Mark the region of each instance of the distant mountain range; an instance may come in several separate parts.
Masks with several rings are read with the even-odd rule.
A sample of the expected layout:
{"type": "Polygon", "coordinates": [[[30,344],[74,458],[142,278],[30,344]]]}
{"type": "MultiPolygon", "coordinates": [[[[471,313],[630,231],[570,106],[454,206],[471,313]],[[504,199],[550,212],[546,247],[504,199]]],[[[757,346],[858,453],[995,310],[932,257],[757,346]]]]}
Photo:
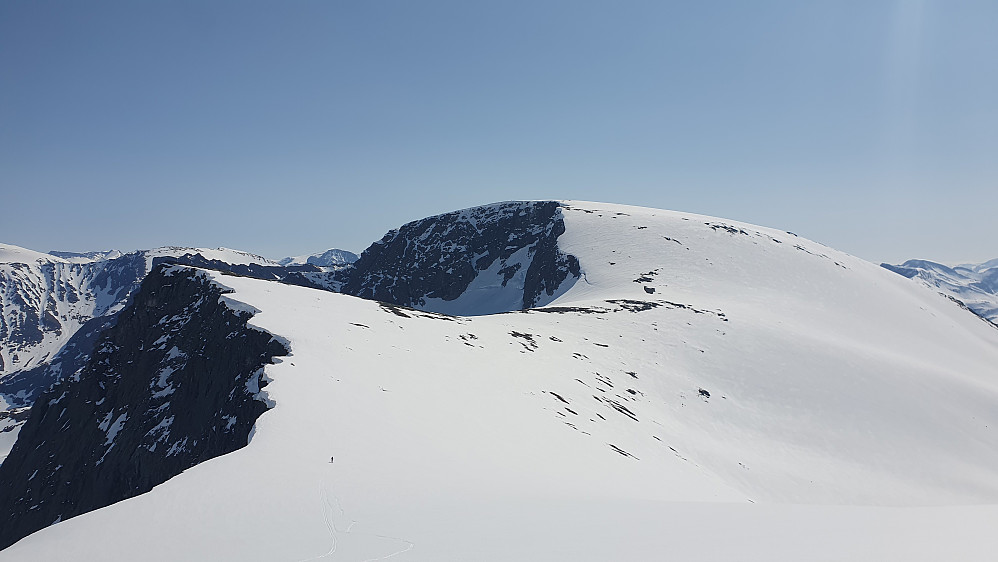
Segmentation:
{"type": "Polygon", "coordinates": [[[358,256],[354,253],[343,250],[335,249],[331,249],[323,252],[300,256],[288,257],[278,260],[278,264],[283,266],[288,265],[293,265],[310,264],[320,266],[341,266],[351,264],[358,260],[358,256]]]}
{"type": "Polygon", "coordinates": [[[930,261],[913,259],[907,261],[900,265],[882,264],[883,267],[904,276],[921,282],[927,286],[960,301],[978,315],[998,325],[998,258],[978,264],[964,264],[952,267],[930,261]]]}

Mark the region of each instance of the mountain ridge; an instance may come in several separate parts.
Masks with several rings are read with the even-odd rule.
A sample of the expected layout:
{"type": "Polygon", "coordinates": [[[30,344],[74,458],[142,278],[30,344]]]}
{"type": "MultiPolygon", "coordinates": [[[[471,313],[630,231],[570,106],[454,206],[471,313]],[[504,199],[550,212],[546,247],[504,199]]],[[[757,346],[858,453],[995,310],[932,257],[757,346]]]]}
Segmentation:
{"type": "MultiPolygon", "coordinates": [[[[531,522],[530,513],[555,513],[566,522],[599,521],[599,537],[620,537],[637,528],[631,540],[609,540],[622,554],[645,559],[661,557],[662,533],[671,531],[669,552],[685,559],[716,559],[719,546],[688,541],[702,508],[713,514],[710,534],[738,544],[756,559],[799,559],[814,550],[832,520],[853,530],[831,550],[856,559],[870,554],[843,513],[889,522],[880,538],[899,549],[885,559],[931,559],[940,552],[897,547],[907,532],[955,534],[953,522],[977,530],[998,519],[994,509],[970,510],[969,503],[998,503],[996,436],[998,334],[949,300],[875,265],[783,231],[692,214],[598,203],[568,202],[485,206],[482,213],[533,217],[496,237],[472,222],[445,219],[389,233],[367,261],[375,265],[387,247],[428,271],[448,259],[415,243],[448,230],[459,233],[452,252],[485,278],[480,288],[505,293],[501,314],[442,315],[426,297],[449,288],[417,273],[390,284],[391,267],[374,267],[359,286],[396,297],[397,305],[226,272],[170,266],[232,291],[210,299],[251,315],[246,325],[277,337],[292,353],[263,367],[272,407],[257,419],[249,445],[192,467],[142,495],[46,528],[0,553],[0,557],[40,559],[59,551],[108,559],[308,559],[332,552],[348,558],[473,559],[498,552],[534,553],[548,559],[599,560],[608,554],[584,536],[566,559],[566,533],[536,533],[559,525],[557,521],[531,522]],[[533,251],[564,275],[548,302],[523,309],[527,287],[502,285],[512,257],[539,247],[561,220],[555,252],[533,251]],[[751,549],[739,528],[767,538],[751,549]],[[802,532],[784,537],[791,512],[802,532]],[[480,542],[503,528],[503,545],[480,542]],[[498,252],[467,252],[463,248],[492,245],[498,252]]],[[[959,542],[961,559],[987,560],[988,533],[959,542]]],[[[442,235],[427,246],[447,245],[442,235]]]]}

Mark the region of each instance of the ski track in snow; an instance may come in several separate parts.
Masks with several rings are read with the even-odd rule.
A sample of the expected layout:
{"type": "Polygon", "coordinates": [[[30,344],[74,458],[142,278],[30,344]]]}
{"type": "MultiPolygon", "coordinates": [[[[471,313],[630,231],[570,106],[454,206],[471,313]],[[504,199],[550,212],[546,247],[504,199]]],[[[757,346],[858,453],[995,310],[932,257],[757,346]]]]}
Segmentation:
{"type": "MultiPolygon", "coordinates": [[[[338,532],[331,518],[332,507],[329,503],[326,491],[321,482],[318,487],[324,524],[329,532],[331,543],[330,549],[325,553],[315,557],[300,560],[297,562],[308,562],[328,557],[334,554],[338,546],[338,542],[336,536],[338,532]]],[[[354,522],[351,522],[350,526],[346,529],[348,533],[354,522]]]]}
{"type": "Polygon", "coordinates": [[[315,557],[300,560],[297,562],[309,562],[324,559],[334,555],[337,551],[340,542],[338,535],[343,534],[358,537],[366,536],[406,543],[406,547],[382,557],[366,558],[361,562],[375,562],[381,560],[387,560],[414,549],[415,543],[402,538],[372,533],[354,533],[352,529],[359,522],[350,518],[350,523],[342,531],[337,528],[334,516],[337,511],[344,520],[348,518],[336,493],[331,494],[335,504],[335,508],[329,501],[330,494],[327,490],[325,485],[320,481],[318,487],[324,524],[329,532],[331,543],[330,549],[325,553],[315,557]]]}

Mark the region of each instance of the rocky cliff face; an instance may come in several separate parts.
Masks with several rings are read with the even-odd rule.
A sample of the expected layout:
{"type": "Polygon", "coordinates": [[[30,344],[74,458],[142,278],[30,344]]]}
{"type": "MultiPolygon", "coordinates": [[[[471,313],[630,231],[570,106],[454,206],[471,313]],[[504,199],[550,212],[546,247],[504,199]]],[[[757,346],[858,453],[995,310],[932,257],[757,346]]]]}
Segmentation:
{"type": "Polygon", "coordinates": [[[557,239],[565,230],[559,203],[553,201],[507,202],[444,214],[412,222],[390,232],[363,252],[342,288],[342,292],[364,298],[433,311],[468,315],[494,313],[543,305],[568,288],[580,275],[579,260],[558,250],[557,239]]]}
{"type": "Polygon", "coordinates": [[[210,281],[204,272],[177,266],[160,265],[146,277],[131,304],[119,314],[116,323],[100,336],[92,354],[81,371],[60,381],[36,401],[12,451],[0,468],[0,549],[52,523],[140,494],[191,466],[245,446],[253,423],[268,408],[260,389],[264,386],[263,367],[288,350],[270,335],[246,326],[251,313],[234,311],[219,299],[225,291],[210,281]]]}

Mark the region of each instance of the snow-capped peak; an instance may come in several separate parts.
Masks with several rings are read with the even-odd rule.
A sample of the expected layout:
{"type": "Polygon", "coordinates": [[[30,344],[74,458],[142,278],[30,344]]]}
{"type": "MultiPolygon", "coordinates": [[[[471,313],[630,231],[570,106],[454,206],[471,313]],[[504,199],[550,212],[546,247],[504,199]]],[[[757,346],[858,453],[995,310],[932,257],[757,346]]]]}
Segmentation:
{"type": "Polygon", "coordinates": [[[306,255],[287,257],[278,260],[277,264],[284,266],[289,265],[300,265],[309,264],[323,267],[347,265],[356,262],[359,256],[349,251],[338,249],[330,249],[325,251],[306,255]]]}

